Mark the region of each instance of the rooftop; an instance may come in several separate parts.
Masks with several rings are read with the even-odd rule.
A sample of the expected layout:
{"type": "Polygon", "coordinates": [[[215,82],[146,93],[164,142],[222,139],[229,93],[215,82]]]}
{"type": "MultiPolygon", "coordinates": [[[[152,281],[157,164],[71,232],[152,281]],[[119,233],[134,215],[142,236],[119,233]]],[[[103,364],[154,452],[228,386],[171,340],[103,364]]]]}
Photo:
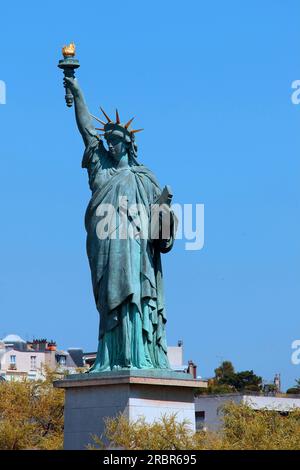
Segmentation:
{"type": "Polygon", "coordinates": [[[27,343],[18,335],[14,334],[10,334],[6,336],[1,341],[1,342],[6,343],[27,343]]]}

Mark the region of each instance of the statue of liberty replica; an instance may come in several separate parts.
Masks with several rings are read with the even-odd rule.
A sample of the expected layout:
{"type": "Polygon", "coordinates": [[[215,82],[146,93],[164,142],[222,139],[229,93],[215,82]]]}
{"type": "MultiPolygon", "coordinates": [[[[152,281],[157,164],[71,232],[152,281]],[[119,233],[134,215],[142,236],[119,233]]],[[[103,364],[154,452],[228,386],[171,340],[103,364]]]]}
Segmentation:
{"type": "Polygon", "coordinates": [[[63,49],[64,59],[59,66],[64,69],[67,105],[71,106],[74,100],[76,122],[84,143],[85,149],[81,166],[87,170],[91,196],[86,212],[85,223],[87,234],[87,252],[91,273],[94,297],[97,309],[100,315],[99,340],[96,360],[89,373],[128,369],[170,369],[167,355],[166,334],[166,315],[164,303],[161,254],[170,251],[174,242],[176,226],[176,218],[170,207],[172,195],[167,187],[162,191],[153,173],[139,162],[135,134],[143,129],[131,129],[133,118],[123,124],[117,111],[113,120],[101,109],[104,121],[91,115],[78,82],[74,77],[74,69],[80,65],[74,58],[75,51],[71,44],[63,49]],[[95,121],[101,123],[101,128],[93,126],[95,121]],[[158,206],[164,210],[156,212],[152,209],[158,206]]]}

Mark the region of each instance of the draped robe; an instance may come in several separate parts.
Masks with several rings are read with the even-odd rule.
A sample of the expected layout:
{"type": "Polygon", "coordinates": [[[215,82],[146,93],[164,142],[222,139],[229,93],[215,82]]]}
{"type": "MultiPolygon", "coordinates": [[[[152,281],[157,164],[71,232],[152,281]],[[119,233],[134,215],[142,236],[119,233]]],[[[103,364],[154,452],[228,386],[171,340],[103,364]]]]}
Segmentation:
{"type": "MultiPolygon", "coordinates": [[[[101,142],[93,138],[84,152],[82,167],[87,168],[92,196],[86,211],[85,224],[87,235],[87,253],[90,265],[95,302],[100,316],[99,339],[97,357],[91,372],[95,372],[123,368],[143,369],[154,368],[169,368],[165,331],[166,317],[164,303],[162,269],[160,253],[170,251],[174,241],[174,234],[172,229],[168,240],[155,240],[132,237],[122,239],[118,236],[111,236],[120,229],[121,219],[117,217],[117,222],[108,218],[107,227],[110,236],[100,238],[96,230],[101,219],[99,209],[105,204],[110,204],[118,211],[120,199],[125,197],[129,207],[141,204],[145,209],[148,218],[150,219],[150,205],[161,195],[161,190],[152,171],[132,160],[128,167],[118,169],[101,142]]],[[[135,215],[126,216],[125,224],[130,225],[135,215]]]]}

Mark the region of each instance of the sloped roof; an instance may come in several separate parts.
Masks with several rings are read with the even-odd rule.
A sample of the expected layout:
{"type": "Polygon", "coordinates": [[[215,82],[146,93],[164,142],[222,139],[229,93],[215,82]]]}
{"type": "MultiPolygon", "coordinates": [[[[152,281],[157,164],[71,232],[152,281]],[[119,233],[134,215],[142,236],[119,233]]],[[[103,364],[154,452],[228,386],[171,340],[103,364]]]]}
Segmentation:
{"type": "Polygon", "coordinates": [[[4,343],[27,343],[18,335],[14,334],[10,334],[1,340],[4,343]]]}

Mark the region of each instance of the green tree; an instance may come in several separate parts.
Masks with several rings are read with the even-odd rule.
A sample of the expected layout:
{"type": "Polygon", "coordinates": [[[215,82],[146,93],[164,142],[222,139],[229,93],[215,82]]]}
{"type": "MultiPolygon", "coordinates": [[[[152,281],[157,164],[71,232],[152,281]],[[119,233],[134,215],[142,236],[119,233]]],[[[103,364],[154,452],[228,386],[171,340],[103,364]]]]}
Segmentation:
{"type": "Polygon", "coordinates": [[[255,375],[252,369],[251,371],[243,371],[236,373],[234,378],[233,385],[238,391],[260,391],[262,387],[262,377],[255,375]]]}
{"type": "Polygon", "coordinates": [[[286,393],[289,394],[300,394],[300,379],[296,379],[295,382],[296,382],[295,386],[288,389],[287,389],[286,393]]]}
{"type": "Polygon", "coordinates": [[[292,394],[299,395],[300,393],[300,388],[294,387],[292,387],[286,390],[287,395],[288,394],[292,394]]]}
{"type": "Polygon", "coordinates": [[[262,386],[262,378],[254,374],[253,370],[249,370],[237,372],[236,373],[233,364],[229,361],[223,361],[218,368],[215,369],[215,377],[210,381],[209,386],[209,393],[224,393],[246,391],[253,391],[257,392],[261,390],[262,386]]]}
{"type": "Polygon", "coordinates": [[[235,372],[233,364],[229,361],[223,361],[218,368],[215,369],[215,379],[218,384],[223,384],[232,385],[232,381],[235,375],[235,372]]]}

